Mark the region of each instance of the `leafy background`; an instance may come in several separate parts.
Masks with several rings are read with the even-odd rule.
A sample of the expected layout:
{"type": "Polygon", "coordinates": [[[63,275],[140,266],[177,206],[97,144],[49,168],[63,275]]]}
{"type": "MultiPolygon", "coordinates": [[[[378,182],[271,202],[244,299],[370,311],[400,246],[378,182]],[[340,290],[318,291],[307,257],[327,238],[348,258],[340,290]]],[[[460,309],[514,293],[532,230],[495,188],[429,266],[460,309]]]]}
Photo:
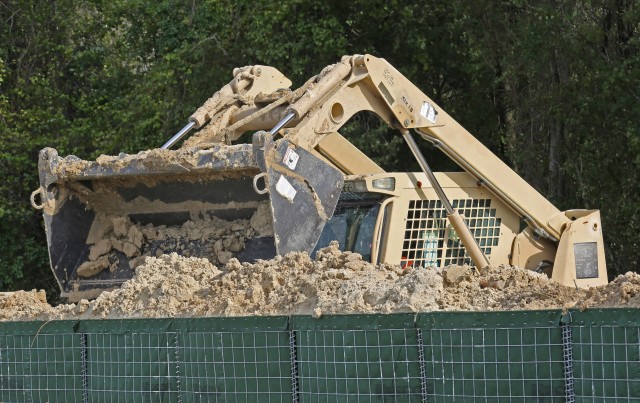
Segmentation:
{"type": "MultiPolygon", "coordinates": [[[[384,57],[562,210],[572,208],[601,208],[610,275],[637,270],[640,251],[637,232],[640,228],[640,42],[640,7],[636,0],[528,1],[523,0],[421,1],[411,5],[401,1],[351,0],[258,2],[242,0],[110,0],[0,0],[0,257],[0,290],[55,288],[55,280],[49,272],[46,245],[40,214],[29,206],[29,193],[37,187],[37,153],[46,146],[56,147],[62,155],[72,154],[91,160],[102,154],[132,153],[160,145],[183,125],[192,111],[230,79],[233,67],[255,64],[274,65],[298,85],[345,54],[368,53],[384,57]]],[[[361,114],[343,133],[387,169],[404,170],[419,169],[404,157],[407,151],[400,138],[369,115],[361,114]]],[[[435,169],[451,169],[451,163],[425,145],[425,153],[435,169]]]]}

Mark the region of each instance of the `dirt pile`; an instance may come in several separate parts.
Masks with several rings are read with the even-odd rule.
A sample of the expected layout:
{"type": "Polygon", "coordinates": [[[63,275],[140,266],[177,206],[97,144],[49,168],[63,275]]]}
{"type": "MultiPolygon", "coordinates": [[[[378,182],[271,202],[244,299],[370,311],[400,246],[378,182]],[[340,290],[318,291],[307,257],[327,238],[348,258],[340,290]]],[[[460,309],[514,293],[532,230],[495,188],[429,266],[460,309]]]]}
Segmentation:
{"type": "Polygon", "coordinates": [[[605,286],[586,290],[565,287],[551,281],[543,275],[509,266],[491,268],[481,275],[466,266],[451,266],[444,269],[402,269],[396,265],[373,265],[363,261],[359,254],[339,251],[335,243],[317,253],[315,261],[305,253],[290,253],[285,256],[255,263],[241,263],[233,257],[220,269],[206,259],[184,257],[174,254],[150,257],[137,269],[135,277],[116,290],[104,293],[94,301],[83,300],[76,304],[52,307],[42,301],[42,294],[22,292],[0,297],[0,318],[6,320],[111,318],[276,315],[302,314],[317,317],[327,314],[417,312],[445,310],[485,311],[502,310],[608,307],[640,307],[640,275],[628,273],[605,286]]]}
{"type": "Polygon", "coordinates": [[[54,309],[46,302],[46,295],[44,291],[31,290],[33,291],[26,291],[6,292],[0,293],[0,321],[13,320],[26,320],[43,317],[54,314],[54,309]]]}
{"type": "Polygon", "coordinates": [[[445,269],[443,274],[446,284],[446,289],[441,300],[442,309],[451,310],[485,311],[502,310],[529,310],[570,308],[585,297],[585,290],[563,286],[550,280],[546,275],[523,269],[503,265],[498,267],[490,267],[481,276],[474,275],[472,269],[468,267],[451,266],[445,269]]]}
{"type": "Polygon", "coordinates": [[[619,276],[605,286],[587,290],[586,295],[584,300],[579,302],[578,306],[581,308],[598,307],[608,308],[609,307],[640,307],[640,274],[632,272],[627,273],[619,276]]]}
{"type": "Polygon", "coordinates": [[[406,312],[438,309],[436,298],[442,288],[442,277],[434,271],[424,270],[403,271],[397,266],[374,266],[362,260],[359,254],[341,252],[334,245],[320,251],[314,261],[305,253],[291,253],[286,256],[251,264],[232,259],[220,270],[205,259],[184,257],[174,254],[149,259],[137,270],[134,278],[115,291],[104,293],[93,302],[83,301],[77,304],[57,307],[54,316],[58,318],[111,318],[134,317],[278,315],[301,314],[314,315],[363,312],[406,312]]]}
{"type": "Polygon", "coordinates": [[[121,264],[120,260],[125,259],[131,269],[135,269],[148,257],[160,256],[169,251],[176,252],[185,257],[197,256],[205,257],[214,264],[225,264],[237,253],[244,249],[246,240],[258,236],[272,236],[272,223],[268,203],[260,203],[251,218],[247,220],[239,219],[231,221],[223,220],[205,212],[195,212],[191,214],[191,219],[179,226],[171,226],[134,223],[126,216],[100,214],[96,217],[90,238],[95,240],[90,249],[87,261],[79,266],[77,272],[79,277],[89,278],[108,268],[113,271],[121,264]]]}

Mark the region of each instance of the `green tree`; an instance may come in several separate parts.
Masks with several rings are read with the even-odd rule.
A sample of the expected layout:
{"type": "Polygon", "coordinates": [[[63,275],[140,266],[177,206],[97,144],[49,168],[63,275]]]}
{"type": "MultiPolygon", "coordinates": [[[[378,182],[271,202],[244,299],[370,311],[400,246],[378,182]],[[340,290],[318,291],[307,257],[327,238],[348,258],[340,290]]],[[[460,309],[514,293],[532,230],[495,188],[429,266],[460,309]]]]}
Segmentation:
{"type": "MultiPolygon", "coordinates": [[[[250,2],[245,0],[143,1],[4,0],[0,2],[0,128],[0,169],[4,178],[0,185],[0,289],[56,287],[48,268],[45,236],[39,214],[29,207],[29,193],[37,187],[37,151],[47,146],[90,160],[101,154],[133,153],[162,144],[186,123],[187,117],[215,91],[230,80],[232,68],[252,64],[274,65],[298,85],[345,54],[370,53],[385,58],[560,208],[601,208],[610,270],[614,274],[637,267],[640,248],[636,233],[640,223],[640,135],[637,122],[640,111],[639,8],[634,0],[588,0],[574,3],[555,0],[528,2],[520,0],[410,3],[384,0],[250,2]]],[[[418,170],[400,136],[370,114],[358,114],[342,133],[387,169],[418,170]]],[[[453,169],[452,162],[425,144],[424,153],[435,169],[453,169]]]]}

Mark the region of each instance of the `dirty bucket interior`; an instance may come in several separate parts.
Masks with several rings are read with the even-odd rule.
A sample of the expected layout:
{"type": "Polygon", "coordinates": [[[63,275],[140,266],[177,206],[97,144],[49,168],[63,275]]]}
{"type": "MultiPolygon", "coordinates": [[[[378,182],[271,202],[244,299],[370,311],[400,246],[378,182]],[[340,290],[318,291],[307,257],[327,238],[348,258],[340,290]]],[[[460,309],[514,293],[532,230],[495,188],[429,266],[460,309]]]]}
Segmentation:
{"type": "Polygon", "coordinates": [[[184,256],[208,258],[213,264],[225,264],[232,256],[244,261],[272,258],[276,253],[268,194],[259,194],[254,191],[252,180],[259,170],[247,169],[203,175],[175,175],[144,177],[137,176],[113,178],[109,176],[87,180],[71,181],[56,184],[61,206],[56,213],[45,218],[49,235],[49,250],[53,268],[65,295],[71,300],[93,297],[103,290],[115,288],[133,276],[134,270],[148,256],[152,257],[176,252],[184,256]]]}

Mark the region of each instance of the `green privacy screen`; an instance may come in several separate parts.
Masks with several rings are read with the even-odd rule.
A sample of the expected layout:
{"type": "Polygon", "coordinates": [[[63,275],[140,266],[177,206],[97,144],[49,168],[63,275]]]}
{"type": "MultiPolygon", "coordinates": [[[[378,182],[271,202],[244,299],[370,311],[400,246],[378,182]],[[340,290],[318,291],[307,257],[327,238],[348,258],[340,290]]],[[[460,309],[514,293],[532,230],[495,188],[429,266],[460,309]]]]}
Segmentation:
{"type": "Polygon", "coordinates": [[[0,402],[213,402],[217,401],[292,402],[449,402],[460,401],[571,402],[640,401],[640,309],[611,309],[580,312],[540,311],[480,313],[446,312],[416,314],[327,316],[317,319],[302,316],[277,317],[99,320],[0,323],[0,402]]]}
{"type": "Polygon", "coordinates": [[[479,396],[497,400],[526,402],[531,401],[565,401],[562,333],[559,326],[561,314],[550,310],[527,312],[504,312],[467,315],[449,314],[422,316],[418,317],[418,326],[423,332],[428,391],[434,401],[470,401],[479,396]]]}
{"type": "Polygon", "coordinates": [[[342,316],[324,317],[319,320],[308,317],[294,317],[292,323],[292,328],[296,336],[296,355],[299,390],[299,400],[304,402],[369,401],[387,401],[392,402],[421,401],[422,395],[420,350],[413,315],[369,315],[365,316],[342,316]]]}
{"type": "Polygon", "coordinates": [[[572,361],[576,395],[582,397],[591,402],[627,401],[632,400],[640,402],[640,309],[630,310],[610,310],[588,311],[568,315],[564,319],[571,322],[573,357],[572,361]]]}

